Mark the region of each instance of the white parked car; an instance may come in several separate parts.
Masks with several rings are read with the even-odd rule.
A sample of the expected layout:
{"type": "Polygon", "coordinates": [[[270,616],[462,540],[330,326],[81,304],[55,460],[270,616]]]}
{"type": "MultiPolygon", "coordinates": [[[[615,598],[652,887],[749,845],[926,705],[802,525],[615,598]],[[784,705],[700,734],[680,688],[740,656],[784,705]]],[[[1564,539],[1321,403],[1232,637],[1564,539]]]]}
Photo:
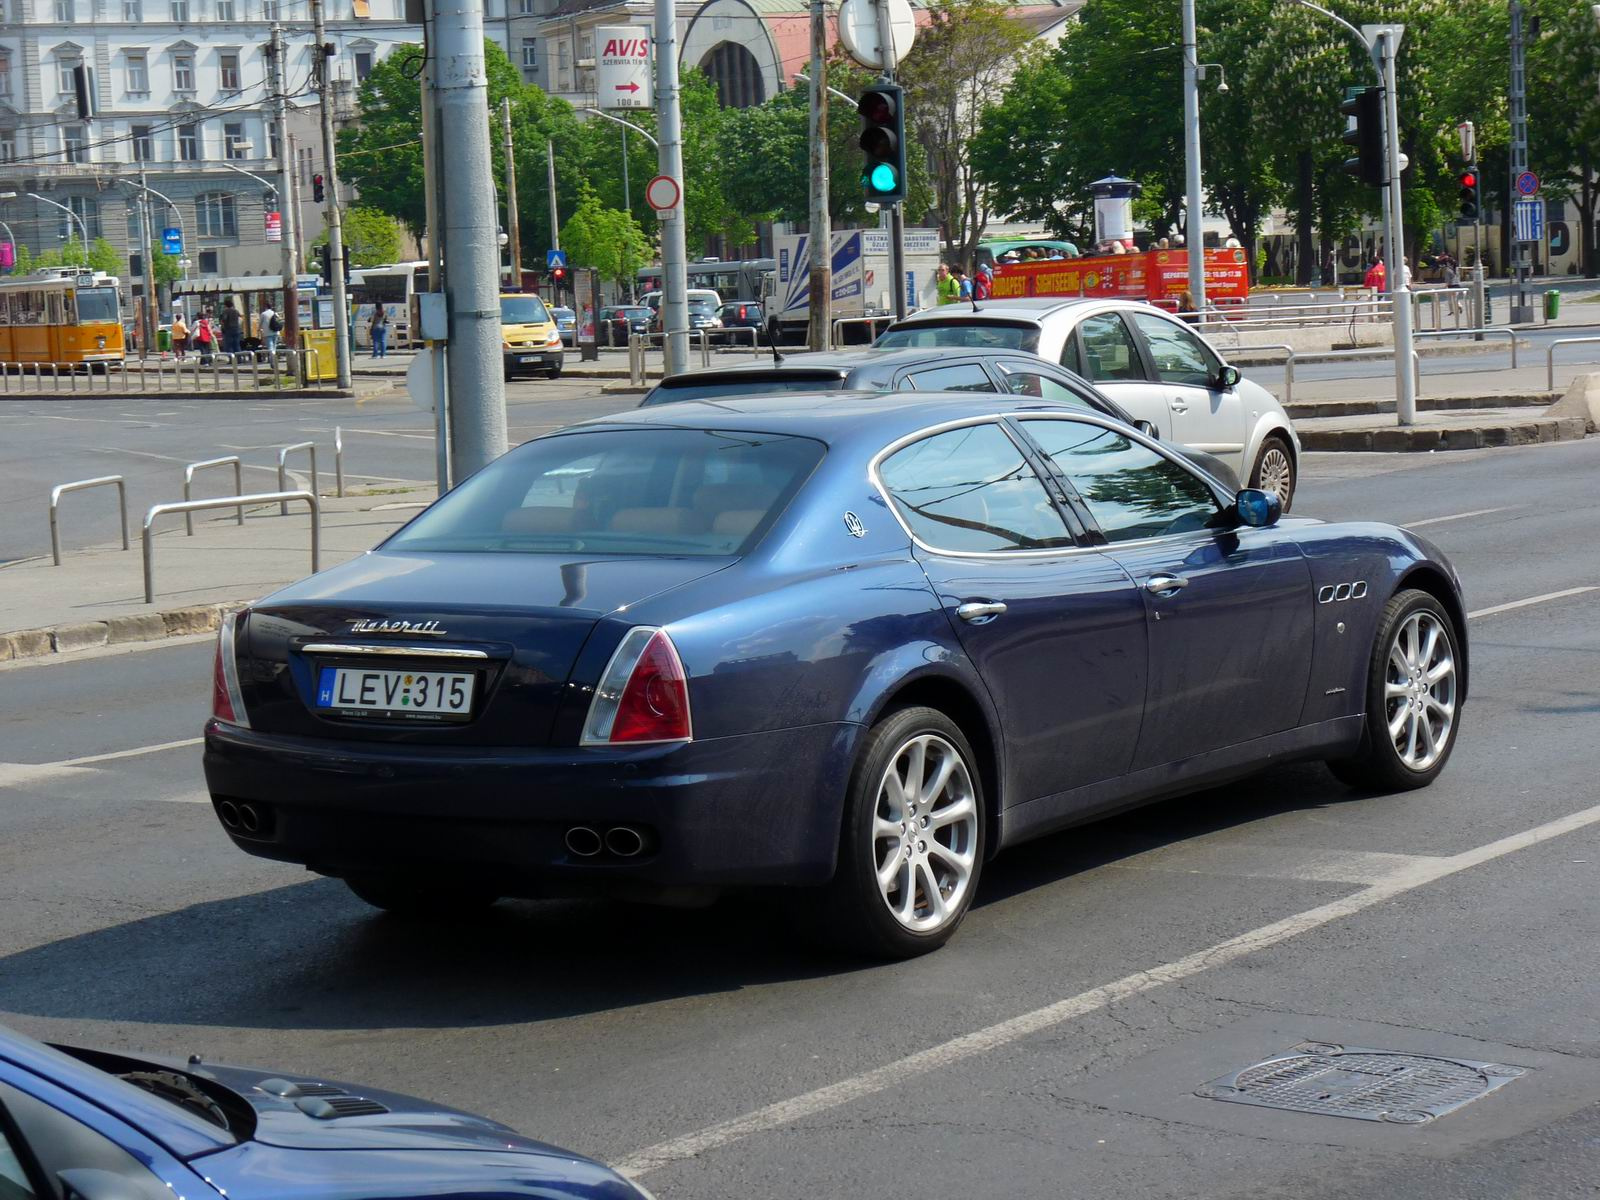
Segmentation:
{"type": "Polygon", "coordinates": [[[1261,386],[1246,380],[1194,329],[1152,305],[1133,300],[1067,298],[966,302],[923,310],[893,325],[874,343],[877,348],[949,348],[1025,350],[1059,363],[1088,380],[1139,420],[1151,422],[1160,438],[1209,453],[1226,462],[1248,486],[1276,492],[1287,512],[1295,492],[1300,446],[1290,421],[1278,400],[1261,386]]]}

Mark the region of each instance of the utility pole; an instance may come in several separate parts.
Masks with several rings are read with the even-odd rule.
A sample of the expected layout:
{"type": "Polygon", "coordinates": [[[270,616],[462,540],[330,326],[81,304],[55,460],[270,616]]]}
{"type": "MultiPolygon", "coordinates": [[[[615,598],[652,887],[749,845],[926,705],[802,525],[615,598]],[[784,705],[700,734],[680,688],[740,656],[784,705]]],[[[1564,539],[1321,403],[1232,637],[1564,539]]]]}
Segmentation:
{"type": "MultiPolygon", "coordinates": [[[[1524,7],[1521,0],[1510,0],[1510,84],[1508,92],[1510,126],[1511,128],[1509,206],[1514,214],[1518,195],[1515,185],[1517,178],[1528,169],[1528,129],[1526,100],[1524,7]]],[[[1511,323],[1533,321],[1534,311],[1529,286],[1530,264],[1530,244],[1517,239],[1514,219],[1511,234],[1511,259],[1513,285],[1509,319],[1511,323]]]]}
{"type": "MultiPolygon", "coordinates": [[[[547,182],[551,232],[550,239],[551,248],[560,250],[559,218],[557,200],[553,139],[547,138],[547,182]]],[[[559,286],[552,282],[551,291],[552,299],[559,303],[561,299],[559,286]]]]}
{"type": "Polygon", "coordinates": [[[1384,124],[1386,137],[1387,213],[1391,239],[1389,248],[1391,253],[1386,272],[1393,310],[1394,352],[1398,425],[1409,426],[1416,422],[1416,394],[1413,361],[1414,350],[1412,296],[1405,277],[1402,162],[1398,108],[1396,61],[1404,25],[1364,25],[1361,32],[1367,39],[1383,81],[1384,95],[1384,124]]]}
{"type": "Polygon", "coordinates": [[[287,345],[298,346],[299,332],[298,274],[304,269],[303,251],[298,231],[300,199],[298,161],[298,139],[296,135],[284,132],[284,151],[291,168],[286,173],[287,195],[283,198],[288,210],[284,217],[284,233],[286,240],[291,242],[293,283],[287,312],[284,316],[287,345]],[[291,226],[289,213],[293,214],[291,226]]]}
{"type": "MultiPolygon", "coordinates": [[[[829,207],[828,112],[829,100],[826,79],[826,0],[811,0],[810,11],[809,140],[810,148],[808,325],[808,347],[814,351],[829,349],[831,341],[831,225],[829,207]]],[[[883,57],[886,65],[893,54],[886,45],[883,57]]]]}
{"type": "Polygon", "coordinates": [[[502,455],[508,447],[501,345],[497,225],[481,3],[454,4],[431,0],[434,39],[431,56],[438,72],[432,78],[438,118],[439,178],[442,200],[442,252],[449,319],[448,391],[451,398],[452,472],[458,482],[502,455]]]}
{"type": "Polygon", "coordinates": [[[141,163],[139,175],[141,189],[137,202],[144,298],[140,335],[141,358],[147,358],[153,348],[156,325],[154,306],[156,301],[150,214],[147,187],[147,174],[145,166],[141,163]]]}
{"type": "Polygon", "coordinates": [[[268,58],[269,82],[279,134],[279,201],[284,300],[281,313],[284,326],[284,345],[296,347],[298,336],[298,215],[293,199],[293,154],[287,124],[287,102],[284,83],[284,44],[281,26],[276,21],[272,24],[268,58]]]}
{"type": "Polygon", "coordinates": [[[659,138],[658,149],[658,171],[678,183],[680,200],[677,209],[667,212],[661,224],[661,248],[663,269],[661,314],[664,333],[664,375],[671,376],[686,371],[688,359],[687,330],[687,286],[686,207],[682,193],[683,176],[678,51],[676,25],[676,0],[654,0],[655,31],[656,93],[659,138]]]}
{"type": "Polygon", "coordinates": [[[1188,286],[1194,311],[1201,314],[1200,322],[1204,325],[1205,295],[1202,175],[1198,88],[1198,57],[1195,0],[1182,0],[1183,73],[1186,171],[1186,253],[1188,272],[1188,286]]]}
{"type": "MultiPolygon", "coordinates": [[[[889,205],[890,256],[893,279],[893,304],[896,320],[904,319],[907,313],[906,280],[904,261],[904,202],[889,205]]],[[[892,83],[896,80],[898,59],[894,38],[892,14],[888,0],[875,0],[877,24],[883,78],[892,83]]]]}
{"type": "Polygon", "coordinates": [[[521,290],[520,245],[520,225],[516,185],[514,150],[512,135],[510,97],[502,99],[501,118],[505,172],[505,186],[507,201],[507,225],[510,272],[510,290],[521,290]]]}
{"type": "Polygon", "coordinates": [[[337,386],[342,389],[351,388],[351,364],[350,323],[343,266],[344,254],[332,106],[332,91],[325,29],[323,0],[310,0],[314,29],[314,54],[317,65],[321,131],[324,145],[325,211],[330,260],[331,288],[335,322],[335,353],[337,368],[337,386]]]}
{"type": "MultiPolygon", "coordinates": [[[[441,246],[441,218],[439,208],[439,180],[437,168],[437,121],[432,80],[431,56],[426,56],[420,74],[421,103],[420,108],[423,151],[425,218],[428,244],[428,292],[437,293],[443,289],[441,246]]],[[[431,371],[436,443],[435,463],[437,494],[442,496],[450,487],[451,474],[450,467],[449,407],[447,391],[447,342],[429,339],[426,343],[431,371]]],[[[434,45],[429,14],[424,8],[424,32],[426,45],[434,45]]]]}

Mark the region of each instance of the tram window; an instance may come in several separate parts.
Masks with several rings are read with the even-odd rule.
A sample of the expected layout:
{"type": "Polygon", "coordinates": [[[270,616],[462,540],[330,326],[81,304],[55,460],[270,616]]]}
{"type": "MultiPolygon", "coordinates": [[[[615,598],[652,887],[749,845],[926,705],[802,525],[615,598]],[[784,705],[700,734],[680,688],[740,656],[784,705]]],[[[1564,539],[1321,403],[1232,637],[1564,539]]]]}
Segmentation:
{"type": "Polygon", "coordinates": [[[43,323],[44,292],[35,290],[18,292],[14,299],[15,323],[19,325],[39,325],[43,323]]]}
{"type": "Polygon", "coordinates": [[[101,322],[115,322],[118,318],[118,313],[115,290],[108,288],[92,288],[78,291],[76,297],[78,323],[101,322]]]}
{"type": "Polygon", "coordinates": [[[45,323],[54,326],[63,324],[62,305],[62,292],[52,292],[46,294],[45,323]]]}
{"type": "Polygon", "coordinates": [[[62,312],[61,323],[68,325],[77,325],[78,318],[77,313],[76,294],[70,290],[62,294],[62,312]]]}
{"type": "Polygon", "coordinates": [[[0,327],[5,327],[11,325],[10,314],[10,296],[0,292],[0,327]]]}

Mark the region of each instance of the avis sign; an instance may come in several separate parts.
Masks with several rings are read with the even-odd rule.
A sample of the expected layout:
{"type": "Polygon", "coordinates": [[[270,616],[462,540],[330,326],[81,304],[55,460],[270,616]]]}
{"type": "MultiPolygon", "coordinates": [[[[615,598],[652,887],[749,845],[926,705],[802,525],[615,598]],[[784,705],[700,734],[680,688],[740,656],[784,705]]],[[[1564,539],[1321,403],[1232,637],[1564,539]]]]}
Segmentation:
{"type": "Polygon", "coordinates": [[[654,106],[650,60],[651,50],[650,29],[645,26],[601,26],[595,30],[596,62],[596,90],[600,105],[608,109],[647,109],[654,106]]]}

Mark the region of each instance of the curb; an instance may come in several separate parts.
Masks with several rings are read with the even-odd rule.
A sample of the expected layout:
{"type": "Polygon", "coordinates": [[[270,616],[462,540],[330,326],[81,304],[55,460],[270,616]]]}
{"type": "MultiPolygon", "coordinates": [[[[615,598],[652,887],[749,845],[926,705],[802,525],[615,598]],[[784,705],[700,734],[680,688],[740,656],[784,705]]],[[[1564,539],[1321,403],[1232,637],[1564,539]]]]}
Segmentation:
{"type": "Polygon", "coordinates": [[[101,646],[153,641],[215,631],[226,613],[243,608],[246,602],[240,601],[187,607],[176,609],[110,617],[102,621],[81,622],[0,634],[0,662],[67,654],[101,646]]]}
{"type": "Polygon", "coordinates": [[[1547,418],[1525,422],[1478,427],[1432,428],[1402,428],[1298,431],[1303,452],[1435,452],[1515,446],[1583,439],[1587,434],[1587,423],[1582,417],[1547,418]]]}
{"type": "MultiPolygon", "coordinates": [[[[1534,407],[1546,407],[1560,398],[1561,392],[1532,392],[1496,395],[1416,397],[1417,411],[1467,411],[1479,409],[1534,407]]],[[[1292,420],[1365,415],[1392,414],[1398,410],[1395,400],[1330,400],[1293,402],[1282,405],[1292,420]]]]}

